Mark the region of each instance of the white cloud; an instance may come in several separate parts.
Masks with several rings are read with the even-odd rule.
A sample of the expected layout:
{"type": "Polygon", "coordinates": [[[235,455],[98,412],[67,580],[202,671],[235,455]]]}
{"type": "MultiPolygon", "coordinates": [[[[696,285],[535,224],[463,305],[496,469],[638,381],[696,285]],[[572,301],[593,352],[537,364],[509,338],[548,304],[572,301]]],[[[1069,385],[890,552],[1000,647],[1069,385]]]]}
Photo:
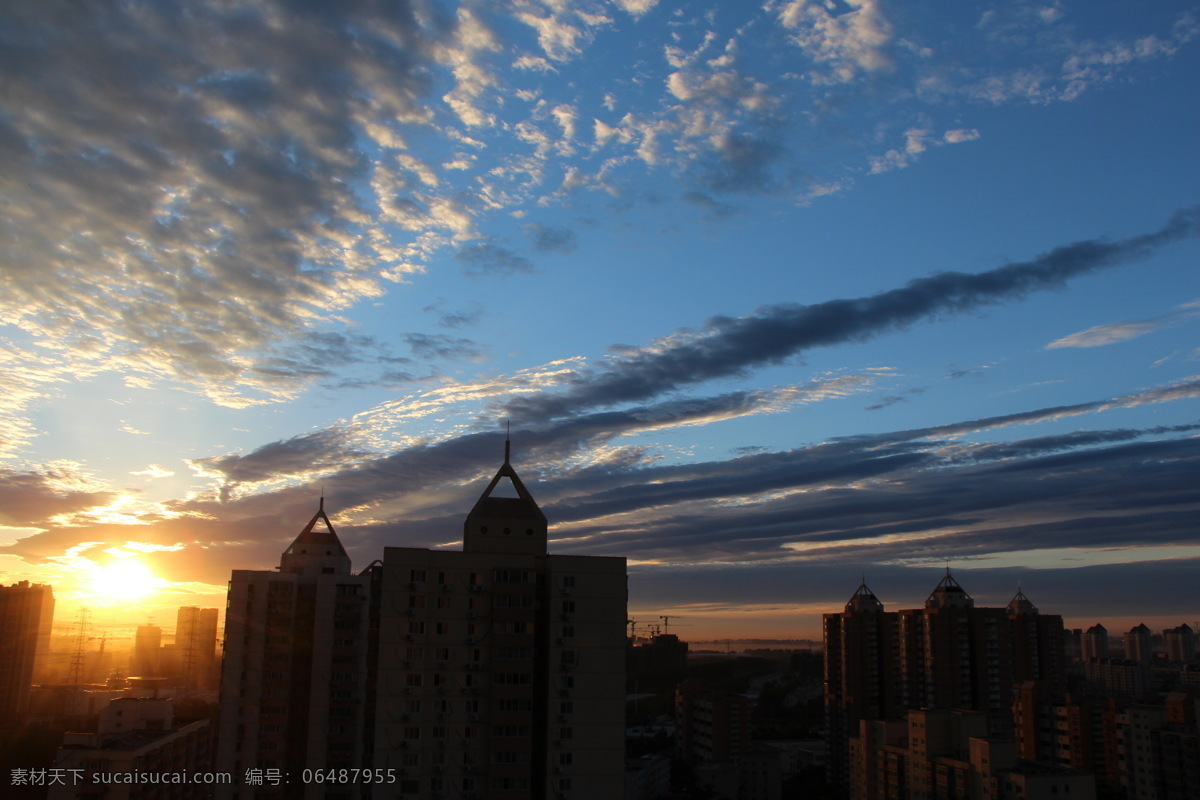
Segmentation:
{"type": "Polygon", "coordinates": [[[953,144],[976,140],[980,137],[980,132],[974,129],[955,129],[947,130],[943,135],[943,140],[947,143],[953,144]]]}
{"type": "Polygon", "coordinates": [[[615,4],[635,18],[639,18],[655,7],[659,0],[613,0],[615,4]]]}
{"type": "Polygon", "coordinates": [[[864,72],[871,72],[890,68],[892,63],[886,51],[892,35],[891,25],[885,18],[877,0],[847,0],[846,4],[851,10],[836,15],[829,6],[807,0],[791,0],[779,10],[779,19],[782,25],[791,32],[792,41],[815,61],[828,65],[830,72],[813,77],[815,82],[848,82],[864,72]]]}

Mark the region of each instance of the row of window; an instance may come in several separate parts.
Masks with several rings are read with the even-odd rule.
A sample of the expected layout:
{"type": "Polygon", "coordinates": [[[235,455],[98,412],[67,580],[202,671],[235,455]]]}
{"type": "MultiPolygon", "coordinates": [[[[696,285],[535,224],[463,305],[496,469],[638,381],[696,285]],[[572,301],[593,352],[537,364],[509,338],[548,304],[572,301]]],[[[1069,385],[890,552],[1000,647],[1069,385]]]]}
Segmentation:
{"type": "MultiPolygon", "coordinates": [[[[536,583],[542,576],[532,570],[512,568],[498,568],[493,571],[494,582],[536,583]]],[[[423,568],[412,568],[409,573],[409,583],[419,584],[428,582],[428,571],[423,568]]],[[[454,573],[439,570],[436,574],[436,585],[447,586],[453,583],[454,573]]],[[[563,588],[570,589],[576,587],[576,577],[572,575],[560,576],[560,584],[563,588]]],[[[473,586],[481,585],[479,573],[471,572],[467,576],[467,584],[473,586]]],[[[339,585],[339,591],[344,588],[358,590],[358,586],[347,586],[339,585]]]]}

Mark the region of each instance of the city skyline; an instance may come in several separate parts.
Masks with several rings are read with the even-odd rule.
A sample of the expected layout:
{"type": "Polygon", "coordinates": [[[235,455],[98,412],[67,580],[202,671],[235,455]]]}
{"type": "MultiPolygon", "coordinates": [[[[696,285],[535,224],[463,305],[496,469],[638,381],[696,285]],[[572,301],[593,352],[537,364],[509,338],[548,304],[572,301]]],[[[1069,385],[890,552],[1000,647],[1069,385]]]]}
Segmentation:
{"type": "Polygon", "coordinates": [[[983,605],[1003,605],[1018,588],[1077,627],[1194,624],[1200,610],[1183,601],[1200,564],[1199,473],[1200,175],[1193,76],[1200,71],[1200,5],[1050,2],[909,8],[868,0],[826,5],[772,0],[751,8],[633,0],[573,3],[360,5],[318,10],[294,3],[91,5],[73,15],[29,4],[0,11],[4,39],[18,52],[0,122],[6,173],[0,203],[2,358],[9,389],[0,405],[0,581],[52,584],[60,630],[86,605],[94,621],[168,624],[179,606],[222,607],[232,569],[268,569],[324,498],[354,565],[367,565],[388,547],[457,548],[463,513],[493,470],[511,425],[514,463],[550,521],[551,553],[628,557],[631,617],[671,616],[686,638],[817,638],[821,613],[841,606],[863,574],[889,608],[920,603],[947,563],[983,605]]]}

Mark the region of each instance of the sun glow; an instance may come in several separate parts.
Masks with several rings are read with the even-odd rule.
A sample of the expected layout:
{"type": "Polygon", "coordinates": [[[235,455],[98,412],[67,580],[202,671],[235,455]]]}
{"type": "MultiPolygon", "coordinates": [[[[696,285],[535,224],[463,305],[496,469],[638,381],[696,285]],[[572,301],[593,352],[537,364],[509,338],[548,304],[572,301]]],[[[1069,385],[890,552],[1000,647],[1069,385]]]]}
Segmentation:
{"type": "Polygon", "coordinates": [[[154,593],[167,582],[155,576],[142,562],[131,559],[121,559],[97,568],[87,580],[88,589],[101,599],[106,599],[116,602],[142,598],[154,593]]]}

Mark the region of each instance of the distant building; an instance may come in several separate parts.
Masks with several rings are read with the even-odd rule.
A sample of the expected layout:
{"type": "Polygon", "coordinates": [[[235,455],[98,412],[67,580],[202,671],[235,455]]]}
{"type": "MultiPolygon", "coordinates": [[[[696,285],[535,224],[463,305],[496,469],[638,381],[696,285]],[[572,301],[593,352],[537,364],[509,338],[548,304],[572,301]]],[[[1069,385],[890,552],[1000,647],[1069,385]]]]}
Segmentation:
{"type": "Polygon", "coordinates": [[[13,727],[26,715],[36,661],[44,658],[47,652],[54,605],[53,591],[50,586],[23,581],[9,586],[0,586],[0,663],[0,727],[13,727]]]}
{"type": "Polygon", "coordinates": [[[627,689],[632,692],[644,692],[675,687],[684,677],[687,665],[688,643],[680,640],[675,634],[662,634],[653,637],[649,642],[637,643],[629,638],[626,653],[627,689]]]}
{"type": "Polygon", "coordinates": [[[1148,696],[1152,690],[1150,667],[1148,663],[1118,658],[1105,658],[1089,661],[1083,664],[1085,680],[1090,690],[1099,695],[1134,698],[1142,698],[1148,696]]]}
{"type": "Polygon", "coordinates": [[[209,774],[212,769],[211,733],[207,719],[180,726],[174,726],[173,701],[169,698],[130,696],[112,700],[100,711],[98,733],[67,733],[56,758],[55,767],[63,771],[64,779],[49,786],[48,800],[90,800],[103,797],[107,800],[137,800],[141,798],[160,800],[203,800],[212,796],[215,786],[190,779],[198,773],[209,774]],[[113,774],[138,776],[135,780],[114,781],[113,774]],[[189,780],[177,780],[178,776],[187,776],[189,780]]]}
{"type": "Polygon", "coordinates": [[[1038,680],[1057,688],[1065,687],[1065,658],[1062,619],[1057,615],[1043,615],[1020,590],[1005,608],[979,608],[948,571],[926,600],[923,608],[888,612],[863,583],[841,613],[824,615],[826,728],[829,745],[827,772],[832,783],[844,791],[850,788],[852,739],[860,735],[862,721],[903,719],[908,709],[931,708],[981,712],[987,735],[1012,735],[1012,691],[1021,681],[1038,680]]]}
{"type": "Polygon", "coordinates": [[[678,724],[678,743],[681,756],[691,764],[708,762],[733,762],[740,756],[749,751],[752,723],[753,699],[748,696],[706,687],[701,679],[690,679],[679,686],[676,692],[676,717],[678,724]]]}
{"type": "Polygon", "coordinates": [[[216,652],[218,609],[212,608],[182,607],[178,609],[175,642],[179,660],[179,672],[183,688],[190,690],[206,690],[215,688],[216,670],[216,652]]]}
{"type": "Polygon", "coordinates": [[[1152,634],[1149,628],[1144,624],[1139,624],[1124,635],[1125,659],[1140,663],[1147,663],[1153,660],[1152,634]]]}
{"type": "Polygon", "coordinates": [[[1196,647],[1195,634],[1190,626],[1182,623],[1179,627],[1163,630],[1163,638],[1167,653],[1167,660],[1174,662],[1191,662],[1196,660],[1196,647]]]}
{"type": "Polygon", "coordinates": [[[1081,636],[1081,659],[1085,662],[1095,659],[1109,657],[1109,642],[1107,630],[1102,624],[1097,624],[1087,629],[1081,636]]]}
{"type": "Polygon", "coordinates": [[[658,800],[670,795],[670,781],[671,769],[670,758],[662,754],[651,754],[636,758],[626,759],[626,776],[624,800],[658,800]]]}
{"type": "Polygon", "coordinates": [[[130,668],[132,675],[143,677],[157,677],[163,675],[161,650],[162,642],[162,630],[159,626],[149,623],[137,626],[134,648],[131,658],[130,668]]]}
{"type": "Polygon", "coordinates": [[[906,721],[863,721],[852,751],[852,797],[858,800],[1032,800],[1096,800],[1095,778],[1089,773],[1022,760],[1012,739],[989,737],[987,715],[977,711],[921,709],[908,711],[906,721]]]}

